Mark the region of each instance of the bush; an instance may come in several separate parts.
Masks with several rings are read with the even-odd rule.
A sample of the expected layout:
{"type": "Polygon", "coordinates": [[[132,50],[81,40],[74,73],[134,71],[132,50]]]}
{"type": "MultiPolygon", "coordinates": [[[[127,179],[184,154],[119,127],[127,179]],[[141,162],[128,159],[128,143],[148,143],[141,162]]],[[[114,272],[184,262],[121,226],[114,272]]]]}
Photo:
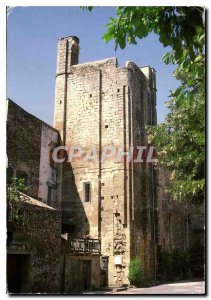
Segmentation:
{"type": "Polygon", "coordinates": [[[129,265],[129,274],[128,278],[130,282],[130,284],[137,286],[141,284],[143,277],[143,272],[141,262],[142,261],[138,258],[133,258],[135,259],[132,259],[129,265]]]}

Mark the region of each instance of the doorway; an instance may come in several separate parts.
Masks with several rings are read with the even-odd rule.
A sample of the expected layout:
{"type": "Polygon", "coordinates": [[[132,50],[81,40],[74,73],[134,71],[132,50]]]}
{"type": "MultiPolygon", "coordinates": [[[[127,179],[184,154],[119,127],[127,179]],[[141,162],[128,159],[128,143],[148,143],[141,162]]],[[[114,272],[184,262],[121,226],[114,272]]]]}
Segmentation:
{"type": "Polygon", "coordinates": [[[7,285],[8,293],[24,293],[29,292],[29,280],[28,276],[29,262],[29,255],[17,254],[8,254],[7,257],[7,285]]]}
{"type": "Polygon", "coordinates": [[[91,290],[91,260],[81,260],[82,266],[82,280],[83,290],[91,290]]]}

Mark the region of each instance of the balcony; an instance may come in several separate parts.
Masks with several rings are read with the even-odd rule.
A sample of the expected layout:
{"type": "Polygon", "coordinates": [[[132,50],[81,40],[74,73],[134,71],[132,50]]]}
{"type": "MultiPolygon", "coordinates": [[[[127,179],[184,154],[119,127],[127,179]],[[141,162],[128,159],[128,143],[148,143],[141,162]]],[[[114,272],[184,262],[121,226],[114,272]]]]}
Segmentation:
{"type": "Polygon", "coordinates": [[[69,239],[68,242],[68,252],[71,253],[84,254],[88,255],[91,254],[100,254],[101,252],[101,245],[100,240],[96,239],[86,239],[82,238],[84,239],[69,239]]]}

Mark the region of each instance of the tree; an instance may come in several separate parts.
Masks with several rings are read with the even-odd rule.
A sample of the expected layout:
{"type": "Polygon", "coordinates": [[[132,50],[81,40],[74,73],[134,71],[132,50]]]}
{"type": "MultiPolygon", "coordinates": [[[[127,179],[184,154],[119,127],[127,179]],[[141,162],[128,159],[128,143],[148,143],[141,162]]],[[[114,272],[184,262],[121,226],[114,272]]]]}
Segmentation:
{"type": "MultiPolygon", "coordinates": [[[[170,112],[167,114],[165,123],[154,126],[149,126],[148,129],[149,137],[148,135],[149,142],[156,145],[156,149],[158,149],[159,165],[169,170],[171,174],[169,189],[177,200],[203,201],[204,197],[205,174],[204,173],[205,145],[205,105],[204,84],[199,84],[194,87],[188,86],[187,82],[195,82],[198,65],[196,66],[192,66],[193,70],[190,73],[188,68],[182,66],[178,67],[175,73],[176,77],[181,81],[181,86],[173,92],[171,94],[171,98],[168,104],[170,112]]],[[[202,76],[202,82],[204,81],[202,76]]]]}
{"type": "MultiPolygon", "coordinates": [[[[204,172],[205,146],[205,90],[204,86],[205,82],[205,32],[204,23],[205,15],[204,8],[200,7],[162,7],[158,6],[150,7],[132,7],[124,6],[116,8],[116,18],[110,18],[109,22],[106,26],[107,30],[103,37],[104,41],[108,42],[114,38],[116,47],[125,48],[127,44],[137,44],[136,38],[142,39],[152,32],[158,35],[160,41],[164,47],[170,46],[172,50],[164,55],[163,59],[166,64],[174,64],[176,68],[174,74],[181,84],[176,90],[170,92],[170,100],[167,104],[169,108],[169,112],[166,118],[165,123],[148,127],[149,139],[149,143],[153,143],[156,147],[158,154],[159,164],[170,171],[171,177],[169,189],[177,200],[198,200],[204,198],[204,194],[205,176],[204,172]]],[[[91,11],[93,7],[87,7],[91,11]]]]}
{"type": "Polygon", "coordinates": [[[8,221],[14,221],[17,223],[18,223],[20,219],[20,214],[19,216],[22,200],[21,202],[20,195],[20,191],[24,192],[27,191],[27,188],[25,184],[25,179],[21,178],[12,178],[12,181],[10,185],[8,185],[7,190],[7,201],[8,217],[8,221]]]}

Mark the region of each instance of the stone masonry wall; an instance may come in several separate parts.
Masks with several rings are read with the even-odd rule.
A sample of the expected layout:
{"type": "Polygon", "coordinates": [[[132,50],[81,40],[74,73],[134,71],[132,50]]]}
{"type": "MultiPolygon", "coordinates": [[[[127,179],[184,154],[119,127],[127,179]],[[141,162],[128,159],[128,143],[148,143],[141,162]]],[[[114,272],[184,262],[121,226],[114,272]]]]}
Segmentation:
{"type": "Polygon", "coordinates": [[[59,135],[57,131],[51,129],[53,128],[44,123],[42,123],[41,143],[40,156],[39,184],[38,197],[42,199],[43,202],[51,206],[55,207],[60,208],[61,203],[60,202],[60,198],[58,192],[60,180],[61,166],[57,164],[52,161],[52,152],[59,144],[59,135]],[[51,199],[48,199],[48,187],[51,188],[51,199]]]}
{"type": "MultiPolygon", "coordinates": [[[[147,195],[142,197],[149,206],[142,215],[148,222],[140,224],[140,211],[135,206],[139,207],[140,199],[140,181],[142,177],[137,177],[132,173],[131,166],[125,161],[115,162],[111,159],[101,163],[97,163],[92,160],[86,161],[76,159],[71,163],[64,163],[63,168],[63,181],[62,185],[63,195],[63,221],[72,225],[72,234],[79,237],[88,234],[93,238],[101,238],[102,255],[109,256],[108,275],[109,285],[121,285],[128,282],[128,267],[131,257],[142,255],[147,270],[152,267],[151,256],[150,252],[153,248],[151,243],[152,215],[149,181],[147,195]],[[91,182],[91,202],[84,202],[83,193],[84,182],[91,182]],[[144,255],[138,250],[134,252],[134,243],[137,239],[141,239],[141,249],[145,249],[144,255]],[[142,227],[147,226],[145,238],[142,227]]],[[[74,146],[80,146],[85,150],[96,145],[98,155],[103,146],[112,145],[117,148],[122,146],[126,149],[135,142],[131,137],[138,131],[140,135],[148,121],[139,116],[138,129],[134,131],[136,109],[139,105],[141,115],[148,114],[149,109],[141,107],[140,100],[140,95],[136,93],[137,88],[145,94],[144,100],[150,109],[147,100],[152,93],[147,78],[133,63],[123,68],[118,68],[116,58],[66,67],[67,72],[63,74],[58,73],[58,69],[64,69],[63,61],[59,67],[60,57],[65,57],[65,53],[59,45],[56,84],[55,109],[55,126],[63,136],[63,141],[67,147],[74,146]],[[141,86],[140,78],[142,78],[144,85],[141,86]]],[[[135,141],[146,141],[138,138],[135,141]]]]}
{"type": "MultiPolygon", "coordinates": [[[[131,164],[131,184],[132,188],[131,203],[131,245],[133,245],[131,251],[131,257],[141,257],[145,280],[152,281],[155,277],[156,251],[156,231],[157,225],[156,206],[156,192],[155,188],[156,184],[156,175],[151,163],[146,162],[146,158],[146,154],[142,156],[144,157],[143,162],[137,163],[135,162],[131,164]]],[[[131,70],[130,79],[130,96],[132,100],[131,110],[132,118],[132,122],[131,139],[134,146],[147,146],[147,140],[146,125],[156,124],[156,96],[155,71],[149,67],[145,67],[140,69],[132,62],[128,62],[127,67],[131,70]]]]}
{"type": "Polygon", "coordinates": [[[205,235],[204,226],[205,218],[204,205],[201,203],[178,202],[173,199],[172,195],[166,192],[166,186],[168,186],[170,176],[169,172],[159,168],[158,173],[158,187],[157,191],[158,207],[158,243],[160,252],[169,252],[174,249],[187,253],[190,259],[190,263],[189,267],[193,277],[204,279],[205,244],[205,235]]]}
{"type": "Polygon", "coordinates": [[[39,199],[47,204],[48,196],[48,187],[52,187],[52,200],[50,205],[59,208],[61,196],[59,192],[59,186],[61,170],[61,165],[51,165],[51,152],[60,142],[59,132],[50,126],[24,110],[12,101],[8,99],[7,130],[7,149],[8,167],[13,169],[13,177],[18,177],[19,172],[24,172],[29,177],[26,184],[28,188],[27,193],[32,196],[39,199]]]}
{"type": "MultiPolygon", "coordinates": [[[[21,209],[23,217],[22,223],[17,225],[12,229],[13,233],[13,237],[12,244],[28,245],[29,257],[28,269],[26,270],[28,273],[27,280],[27,284],[24,290],[20,291],[23,293],[60,293],[60,265],[61,243],[61,212],[53,209],[40,207],[32,204],[24,203],[21,209]]],[[[16,253],[14,245],[12,249],[7,252],[22,255],[21,251],[16,253]]]]}
{"type": "Polygon", "coordinates": [[[84,271],[83,262],[86,261],[90,262],[91,266],[91,272],[90,285],[89,289],[91,290],[95,290],[100,288],[100,257],[94,255],[90,256],[82,255],[78,255],[66,254],[64,258],[65,262],[64,263],[65,268],[64,275],[65,280],[63,290],[64,288],[64,293],[68,293],[79,292],[83,290],[84,290],[84,281],[86,280],[84,277],[84,271]]]}
{"type": "Polygon", "coordinates": [[[28,193],[35,197],[38,197],[39,181],[40,152],[41,142],[41,135],[42,127],[41,121],[36,118],[11,101],[8,101],[8,107],[7,130],[7,147],[8,167],[12,167],[14,170],[14,178],[19,170],[28,174],[28,193]]]}

